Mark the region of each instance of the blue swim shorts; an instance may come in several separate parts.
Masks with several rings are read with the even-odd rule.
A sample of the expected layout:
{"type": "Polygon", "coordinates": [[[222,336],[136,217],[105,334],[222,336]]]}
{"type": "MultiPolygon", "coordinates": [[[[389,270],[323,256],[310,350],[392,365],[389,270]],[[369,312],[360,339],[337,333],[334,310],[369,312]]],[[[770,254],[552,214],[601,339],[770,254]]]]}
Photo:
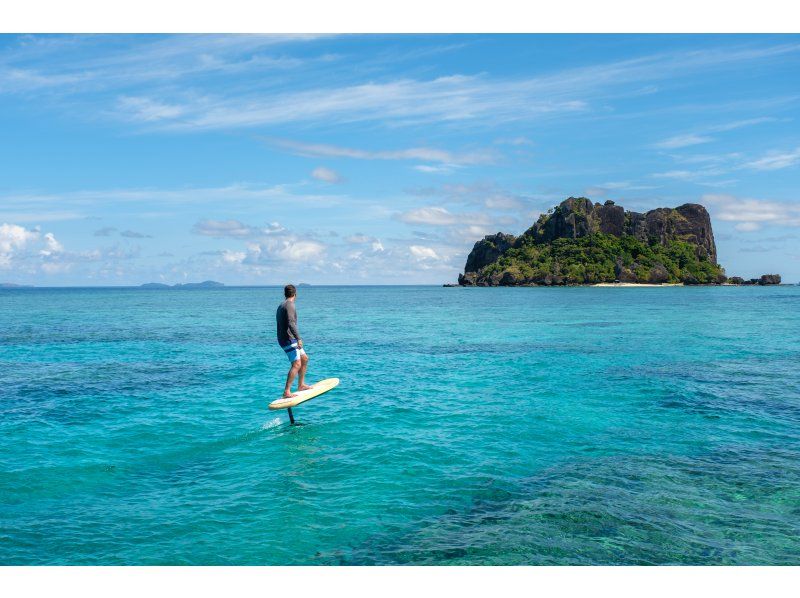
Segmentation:
{"type": "Polygon", "coordinates": [[[306,354],[303,348],[298,347],[297,339],[291,339],[290,345],[283,346],[281,347],[285,352],[290,362],[294,362],[300,360],[301,356],[306,354]]]}

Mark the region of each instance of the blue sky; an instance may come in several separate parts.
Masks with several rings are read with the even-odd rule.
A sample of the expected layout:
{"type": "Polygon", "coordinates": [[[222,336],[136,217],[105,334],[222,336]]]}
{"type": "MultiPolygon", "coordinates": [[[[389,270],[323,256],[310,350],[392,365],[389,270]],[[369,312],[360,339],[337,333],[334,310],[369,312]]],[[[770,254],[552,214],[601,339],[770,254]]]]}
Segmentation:
{"type": "Polygon", "coordinates": [[[235,36],[25,36],[0,36],[0,281],[41,285],[108,285],[216,280],[229,284],[404,284],[454,281],[474,241],[491,232],[522,233],[540,213],[571,195],[614,201],[634,211],[698,201],[711,211],[720,261],[731,275],[783,274],[785,281],[800,282],[800,36],[583,35],[235,36]]]}

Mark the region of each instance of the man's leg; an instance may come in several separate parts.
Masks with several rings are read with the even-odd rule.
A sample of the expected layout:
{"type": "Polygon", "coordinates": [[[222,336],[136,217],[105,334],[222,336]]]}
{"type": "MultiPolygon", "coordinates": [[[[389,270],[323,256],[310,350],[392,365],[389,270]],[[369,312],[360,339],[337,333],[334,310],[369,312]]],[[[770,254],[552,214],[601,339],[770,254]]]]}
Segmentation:
{"type": "Polygon", "coordinates": [[[301,367],[301,360],[295,360],[291,365],[288,373],[283,395],[284,398],[290,398],[296,395],[291,392],[291,386],[294,379],[301,367]]]}
{"type": "Polygon", "coordinates": [[[303,353],[300,360],[301,365],[300,366],[298,382],[298,391],[307,390],[313,387],[305,384],[305,376],[307,369],[309,359],[307,355],[303,353]]]}

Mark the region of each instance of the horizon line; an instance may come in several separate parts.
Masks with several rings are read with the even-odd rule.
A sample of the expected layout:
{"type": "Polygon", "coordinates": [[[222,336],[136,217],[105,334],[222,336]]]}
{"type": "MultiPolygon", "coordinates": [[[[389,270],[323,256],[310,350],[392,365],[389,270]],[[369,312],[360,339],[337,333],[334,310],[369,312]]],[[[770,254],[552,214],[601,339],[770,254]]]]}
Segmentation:
{"type": "MultiPolygon", "coordinates": [[[[159,290],[179,289],[180,287],[163,283],[166,287],[154,288],[141,288],[149,283],[122,285],[59,285],[39,286],[31,284],[0,283],[0,290],[29,289],[111,289],[115,288],[126,289],[159,290]],[[2,286],[8,284],[12,286],[2,286]]],[[[302,288],[315,287],[355,287],[390,286],[394,287],[431,286],[436,287],[455,283],[430,283],[408,284],[384,284],[378,283],[356,284],[317,284],[305,283],[302,288]]],[[[192,286],[183,290],[215,290],[225,288],[282,288],[286,285],[280,284],[250,285],[246,284],[227,284],[221,283],[221,286],[206,287],[192,286]]],[[[194,285],[199,283],[175,283],[183,286],[187,284],[194,285]]]]}

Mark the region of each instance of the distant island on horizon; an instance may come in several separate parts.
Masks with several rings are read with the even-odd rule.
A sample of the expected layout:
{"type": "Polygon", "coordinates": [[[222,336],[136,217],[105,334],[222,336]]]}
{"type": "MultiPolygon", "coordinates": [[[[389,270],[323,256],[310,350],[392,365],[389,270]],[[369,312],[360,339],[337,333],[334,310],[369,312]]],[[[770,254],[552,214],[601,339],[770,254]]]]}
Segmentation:
{"type": "Polygon", "coordinates": [[[628,211],[609,200],[600,205],[584,197],[570,197],[540,217],[528,230],[518,237],[500,232],[477,241],[467,258],[464,271],[458,278],[458,286],[551,286],[604,284],[691,285],[772,285],[781,283],[780,274],[766,274],[757,279],[729,278],[718,261],[710,216],[705,207],[699,204],[685,204],[675,208],[659,208],[643,213],[628,211]]]}
{"type": "Polygon", "coordinates": [[[177,283],[173,285],[162,283],[146,283],[139,286],[138,288],[147,289],[194,289],[201,288],[203,289],[224,287],[224,284],[216,281],[207,280],[199,283],[177,283]]]}

